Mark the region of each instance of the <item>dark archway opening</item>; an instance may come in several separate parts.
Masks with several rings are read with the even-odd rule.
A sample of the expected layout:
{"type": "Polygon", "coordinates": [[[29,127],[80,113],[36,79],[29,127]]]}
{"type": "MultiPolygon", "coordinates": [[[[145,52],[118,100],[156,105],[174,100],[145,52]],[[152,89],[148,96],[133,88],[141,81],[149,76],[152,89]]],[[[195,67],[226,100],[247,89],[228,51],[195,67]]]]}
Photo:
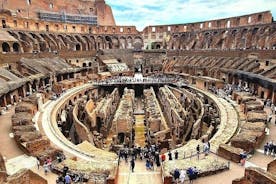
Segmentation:
{"type": "Polygon", "coordinates": [[[76,51],[80,51],[81,49],[80,44],[77,44],[76,47],[76,51]]]}
{"type": "Polygon", "coordinates": [[[14,43],[13,46],[13,51],[15,52],[19,52],[19,44],[18,43],[14,43]]]}
{"type": "Polygon", "coordinates": [[[123,133],[118,133],[118,138],[119,144],[123,144],[124,142],[125,134],[123,133]]]}
{"type": "Polygon", "coordinates": [[[2,45],[2,51],[5,52],[10,52],[10,47],[8,43],[4,42],[2,45]]]}

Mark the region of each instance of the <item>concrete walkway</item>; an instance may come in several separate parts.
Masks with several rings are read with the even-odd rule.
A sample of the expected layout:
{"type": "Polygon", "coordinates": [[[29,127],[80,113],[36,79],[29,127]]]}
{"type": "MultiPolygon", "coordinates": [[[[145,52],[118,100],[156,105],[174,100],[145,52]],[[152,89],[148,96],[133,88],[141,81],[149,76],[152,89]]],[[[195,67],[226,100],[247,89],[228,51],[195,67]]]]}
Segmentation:
{"type": "Polygon", "coordinates": [[[79,158],[83,159],[88,161],[93,159],[88,155],[87,155],[77,148],[73,143],[69,141],[64,137],[60,131],[58,131],[57,125],[54,124],[57,122],[52,122],[51,119],[53,109],[56,108],[61,105],[65,102],[67,98],[70,98],[70,96],[92,85],[83,85],[71,89],[69,90],[55,101],[50,102],[46,107],[44,110],[42,117],[42,123],[43,129],[48,138],[52,141],[51,142],[64,151],[79,158]]]}

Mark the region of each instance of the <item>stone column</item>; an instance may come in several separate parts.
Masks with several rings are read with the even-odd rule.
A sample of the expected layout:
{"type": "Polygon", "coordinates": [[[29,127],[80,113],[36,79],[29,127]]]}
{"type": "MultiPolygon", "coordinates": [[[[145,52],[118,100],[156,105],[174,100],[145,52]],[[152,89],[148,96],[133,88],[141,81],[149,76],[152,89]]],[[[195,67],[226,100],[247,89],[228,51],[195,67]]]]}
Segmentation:
{"type": "Polygon", "coordinates": [[[43,112],[44,108],[43,110],[43,102],[42,95],[39,93],[36,94],[36,95],[38,98],[38,110],[39,112],[43,112]]]}
{"type": "Polygon", "coordinates": [[[30,96],[32,93],[32,86],[30,83],[28,85],[29,89],[30,96]]]}

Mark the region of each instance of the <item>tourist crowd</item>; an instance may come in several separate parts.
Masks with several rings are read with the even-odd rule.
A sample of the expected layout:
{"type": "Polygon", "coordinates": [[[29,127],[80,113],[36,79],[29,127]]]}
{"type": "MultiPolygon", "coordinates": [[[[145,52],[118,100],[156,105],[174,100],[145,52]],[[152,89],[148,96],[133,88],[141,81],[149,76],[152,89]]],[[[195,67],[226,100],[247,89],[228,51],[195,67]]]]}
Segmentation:
{"type": "Polygon", "coordinates": [[[270,141],[268,142],[264,145],[264,154],[267,155],[275,156],[276,158],[276,142],[270,141]]]}

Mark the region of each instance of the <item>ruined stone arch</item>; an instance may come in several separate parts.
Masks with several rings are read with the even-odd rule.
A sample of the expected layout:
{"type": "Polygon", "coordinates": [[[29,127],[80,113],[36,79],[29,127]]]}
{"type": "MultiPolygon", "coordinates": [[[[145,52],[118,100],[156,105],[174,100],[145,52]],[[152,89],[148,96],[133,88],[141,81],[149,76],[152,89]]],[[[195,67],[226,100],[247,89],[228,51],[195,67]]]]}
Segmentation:
{"type": "Polygon", "coordinates": [[[112,38],[112,44],[114,49],[119,49],[120,47],[120,43],[118,37],[114,36],[112,38]]]}
{"type": "Polygon", "coordinates": [[[81,43],[82,50],[88,50],[88,46],[86,42],[85,44],[85,42],[80,36],[76,35],[74,36],[75,38],[79,43],[80,45],[81,43]]]}
{"type": "Polygon", "coordinates": [[[112,49],[112,40],[110,36],[105,36],[105,47],[106,45],[105,49],[112,49]]]}
{"type": "Polygon", "coordinates": [[[87,50],[92,50],[92,45],[88,37],[84,35],[83,37],[82,35],[82,38],[87,46],[87,50]]]}
{"type": "Polygon", "coordinates": [[[26,35],[32,39],[33,43],[33,49],[37,51],[38,51],[42,50],[40,48],[40,40],[36,34],[31,32],[30,33],[26,33],[26,35]]]}
{"type": "Polygon", "coordinates": [[[32,52],[33,50],[33,40],[30,38],[25,34],[21,32],[18,32],[19,38],[17,39],[21,42],[23,49],[24,52],[32,52]]]}
{"type": "Polygon", "coordinates": [[[60,33],[57,37],[61,40],[62,40],[64,44],[67,49],[70,49],[70,44],[69,44],[67,39],[64,35],[60,35],[60,33]]]}
{"type": "Polygon", "coordinates": [[[76,48],[76,40],[70,35],[66,35],[65,37],[67,40],[68,45],[69,43],[69,49],[71,50],[75,50],[76,48]]]}
{"type": "Polygon", "coordinates": [[[17,53],[21,51],[21,47],[20,47],[19,43],[15,42],[15,44],[14,42],[12,46],[13,48],[13,52],[16,52],[17,53]]]}
{"type": "Polygon", "coordinates": [[[60,50],[66,50],[68,48],[66,43],[64,41],[60,36],[61,35],[52,35],[53,39],[55,39],[57,43],[59,46],[60,50]]]}
{"type": "Polygon", "coordinates": [[[38,49],[39,51],[44,52],[49,50],[49,47],[47,43],[41,36],[34,33],[30,33],[32,36],[37,42],[39,48],[38,49]]]}
{"type": "Polygon", "coordinates": [[[3,42],[2,45],[2,52],[6,52],[7,53],[11,51],[10,46],[7,42],[3,42]]]}
{"type": "Polygon", "coordinates": [[[98,36],[96,40],[97,45],[97,49],[104,49],[105,48],[104,41],[103,37],[102,36],[98,36]]]}
{"type": "Polygon", "coordinates": [[[52,39],[46,34],[40,34],[41,38],[42,36],[43,38],[47,43],[50,50],[48,51],[56,51],[58,49],[57,44],[56,42],[52,41],[52,39]]]}
{"type": "Polygon", "coordinates": [[[76,43],[75,49],[76,51],[80,51],[81,49],[81,45],[78,43],[76,43]]]}
{"type": "Polygon", "coordinates": [[[202,48],[205,49],[207,49],[211,47],[212,38],[212,34],[209,32],[205,32],[204,35],[204,39],[202,44],[202,48]]]}
{"type": "Polygon", "coordinates": [[[120,49],[124,49],[127,48],[127,41],[125,37],[123,36],[121,36],[120,39],[120,49]]]}
{"type": "Polygon", "coordinates": [[[133,47],[133,38],[130,36],[128,36],[127,39],[127,49],[132,49],[133,47]]]}
{"type": "Polygon", "coordinates": [[[17,39],[19,39],[19,35],[18,34],[14,32],[8,31],[8,33],[12,36],[17,39]]]}
{"type": "Polygon", "coordinates": [[[186,34],[184,33],[183,35],[182,33],[179,39],[180,39],[180,49],[186,49],[186,34]]]}
{"type": "Polygon", "coordinates": [[[57,39],[59,38],[55,35],[51,34],[49,34],[49,36],[55,43],[56,41],[57,46],[59,50],[66,48],[65,47],[64,43],[59,40],[61,39],[57,39]]]}
{"type": "MultiPolygon", "coordinates": [[[[143,47],[143,39],[139,36],[135,36],[134,39],[133,46],[135,50],[141,50],[143,47]]],[[[159,49],[161,49],[161,44],[160,47],[159,49]]]]}
{"type": "Polygon", "coordinates": [[[90,36],[89,38],[91,42],[91,48],[92,50],[96,50],[97,48],[96,41],[94,36],[90,36]]]}
{"type": "Polygon", "coordinates": [[[178,34],[174,35],[173,34],[172,40],[171,38],[172,44],[171,45],[171,49],[176,50],[176,49],[180,49],[180,38],[178,34]]]}

